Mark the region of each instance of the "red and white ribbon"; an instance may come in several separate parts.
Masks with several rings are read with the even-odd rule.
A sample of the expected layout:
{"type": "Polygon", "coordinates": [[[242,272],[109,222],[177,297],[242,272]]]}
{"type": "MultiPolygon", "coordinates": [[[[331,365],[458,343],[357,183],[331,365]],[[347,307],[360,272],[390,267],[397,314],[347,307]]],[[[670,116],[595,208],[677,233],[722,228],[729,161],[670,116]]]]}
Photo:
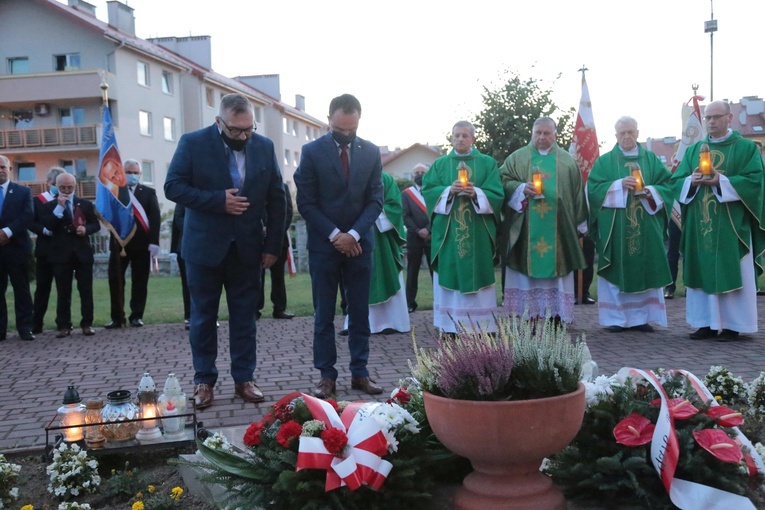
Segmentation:
{"type": "Polygon", "coordinates": [[[340,455],[334,455],[327,450],[321,438],[300,436],[300,442],[296,470],[307,469],[327,469],[325,490],[329,491],[345,485],[351,490],[355,490],[365,484],[376,490],[380,488],[392,468],[392,464],[382,458],[387,452],[388,443],[377,421],[371,417],[359,412],[364,406],[375,404],[357,402],[350,405],[343,411],[342,417],[338,416],[333,406],[325,401],[303,394],[306,404],[314,419],[324,422],[327,429],[336,428],[346,433],[349,442],[340,455]]]}
{"type": "Polygon", "coordinates": [[[673,419],[670,413],[668,405],[668,397],[658,378],[653,371],[625,367],[620,370],[617,375],[619,381],[624,383],[629,376],[634,380],[644,379],[650,383],[659,394],[661,398],[661,408],[652,439],[651,446],[651,460],[667,491],[673,504],[684,510],[757,510],[748,498],[701,484],[676,478],[674,476],[679,457],[679,446],[673,419]]]}

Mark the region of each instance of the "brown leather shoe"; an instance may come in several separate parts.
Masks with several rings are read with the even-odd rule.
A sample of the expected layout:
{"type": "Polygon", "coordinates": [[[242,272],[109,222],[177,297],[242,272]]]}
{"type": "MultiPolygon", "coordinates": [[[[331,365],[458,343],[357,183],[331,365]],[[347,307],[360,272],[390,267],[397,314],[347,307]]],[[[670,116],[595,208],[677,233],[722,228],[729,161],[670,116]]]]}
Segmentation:
{"type": "Polygon", "coordinates": [[[88,326],[86,327],[82,327],[82,332],[84,336],[91,336],[95,335],[95,331],[93,327],[88,326]]]}
{"type": "Polygon", "coordinates": [[[265,400],[263,393],[253,381],[249,381],[241,384],[235,384],[235,394],[243,398],[246,402],[253,403],[259,403],[265,400]]]}
{"type": "Polygon", "coordinates": [[[59,328],[56,334],[56,338],[62,338],[67,337],[71,335],[71,328],[59,328]]]}
{"type": "Polygon", "coordinates": [[[317,398],[324,399],[329,398],[336,394],[336,385],[335,380],[328,378],[321,378],[320,382],[316,386],[313,391],[313,395],[317,398]]]}
{"type": "Polygon", "coordinates": [[[373,395],[380,394],[383,392],[383,388],[374,384],[376,382],[368,377],[364,377],[360,378],[352,378],[351,383],[352,389],[358,389],[363,391],[368,394],[373,395]]]}
{"type": "Polygon", "coordinates": [[[214,398],[212,386],[207,384],[201,383],[195,386],[194,397],[197,409],[203,409],[211,406],[214,398]]]}

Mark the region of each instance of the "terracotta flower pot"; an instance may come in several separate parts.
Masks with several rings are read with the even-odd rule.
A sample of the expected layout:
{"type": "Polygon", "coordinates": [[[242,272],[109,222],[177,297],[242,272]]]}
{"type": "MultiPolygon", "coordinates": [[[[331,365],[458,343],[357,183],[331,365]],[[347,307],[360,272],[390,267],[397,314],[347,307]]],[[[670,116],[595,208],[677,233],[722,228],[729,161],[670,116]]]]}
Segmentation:
{"type": "Polygon", "coordinates": [[[567,504],[562,494],[553,484],[550,478],[539,471],[543,459],[561,450],[571,442],[580,429],[585,409],[585,386],[581,382],[577,390],[569,394],[555,397],[522,401],[489,402],[448,399],[423,392],[426,414],[435,435],[449,450],[470,460],[474,471],[464,479],[462,487],[455,493],[454,508],[461,510],[528,509],[565,510],[567,504]]]}

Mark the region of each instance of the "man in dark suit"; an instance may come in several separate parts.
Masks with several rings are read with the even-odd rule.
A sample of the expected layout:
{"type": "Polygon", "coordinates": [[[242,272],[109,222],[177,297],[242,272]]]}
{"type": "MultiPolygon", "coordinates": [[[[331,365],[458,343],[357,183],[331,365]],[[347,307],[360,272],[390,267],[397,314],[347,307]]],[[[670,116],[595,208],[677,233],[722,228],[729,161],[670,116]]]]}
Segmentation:
{"type": "Polygon", "coordinates": [[[418,306],[416,299],[418,288],[418,278],[423,255],[425,255],[429,270],[430,268],[431,242],[430,221],[424,199],[421,193],[422,179],[427,170],[427,166],[418,163],[413,170],[413,178],[415,185],[408,188],[402,193],[402,200],[403,218],[406,229],[407,265],[406,296],[409,313],[414,312],[418,306]]]}
{"type": "Polygon", "coordinates": [[[35,249],[35,275],[36,287],[34,295],[33,316],[33,323],[32,334],[39,334],[43,332],[43,321],[48,308],[49,298],[54,277],[52,267],[48,260],[52,233],[42,223],[42,213],[44,205],[53,200],[58,191],[55,185],[58,175],[66,172],[62,167],[51,167],[46,176],[46,181],[50,189],[34,197],[34,218],[28,229],[36,234],[35,249]]]}
{"type": "MultiPolygon", "coordinates": [[[[271,287],[270,298],[273,305],[273,317],[277,319],[292,319],[294,314],[286,312],[287,304],[287,299],[285,281],[285,266],[288,259],[290,227],[292,222],[293,212],[292,200],[289,185],[284,183],[285,196],[286,200],[285,232],[283,239],[281,252],[278,259],[270,268],[271,287]]],[[[261,274],[261,279],[262,283],[258,303],[258,310],[257,317],[260,318],[263,309],[265,305],[265,297],[264,286],[266,270],[264,267],[261,274]]]]}
{"type": "Polygon", "coordinates": [[[231,374],[235,384],[235,393],[247,402],[263,402],[265,397],[253,380],[253,373],[256,367],[256,326],[255,317],[260,286],[261,267],[271,268],[280,253],[285,219],[285,197],[282,178],[272,141],[254,133],[254,107],[244,95],[230,94],[222,97],[215,125],[182,136],[171,162],[164,187],[167,198],[186,207],[181,252],[185,263],[191,302],[190,342],[195,372],[195,397],[198,409],[209,407],[213,400],[213,388],[217,380],[217,316],[221,293],[225,287],[229,312],[229,341],[231,357],[231,374]]]}
{"type": "Polygon", "coordinates": [[[382,169],[379,147],[355,136],[362,110],[359,101],[349,93],[331,100],[329,111],[329,124],[331,131],[324,136],[303,146],[300,163],[294,177],[297,188],[297,208],[307,224],[309,260],[315,314],[314,335],[314,367],[320,370],[321,378],[313,392],[320,399],[335,394],[338,371],[334,366],[337,358],[335,339],[334,318],[339,282],[343,283],[348,305],[348,342],[350,354],[351,387],[373,395],[383,392],[369,376],[367,365],[369,353],[369,296],[374,238],[373,226],[382,209],[383,198],[382,169]]]}
{"type": "Polygon", "coordinates": [[[13,170],[10,161],[7,157],[0,155],[0,342],[6,339],[8,313],[5,298],[5,294],[9,279],[13,288],[17,330],[22,340],[35,340],[32,331],[32,323],[33,307],[27,270],[31,251],[28,229],[34,215],[30,188],[9,181],[13,170]]]}
{"type": "Polygon", "coordinates": [[[56,182],[58,194],[43,207],[42,220],[43,226],[52,232],[48,260],[52,265],[57,291],[57,309],[56,314],[57,338],[62,338],[70,335],[72,330],[71,307],[72,280],[74,275],[77,281],[77,287],[81,302],[81,318],[80,325],[84,336],[91,336],[96,333],[92,326],[94,310],[93,295],[93,250],[87,238],[101,229],[92,203],[75,195],[76,179],[72,174],[64,173],[58,176],[56,182]]]}
{"type": "Polygon", "coordinates": [[[108,270],[108,275],[111,303],[111,321],[104,328],[109,329],[125,327],[124,296],[125,274],[129,264],[132,278],[129,322],[132,327],[143,327],[142,317],[146,306],[148,285],[152,259],[159,255],[160,210],[155,189],[140,184],[141,166],[139,162],[133,159],[128,159],[123,164],[130,196],[138,202],[133,202],[136,225],[135,233],[124,247],[125,255],[120,256],[123,249],[112,232],[110,240],[110,256],[108,270]]]}

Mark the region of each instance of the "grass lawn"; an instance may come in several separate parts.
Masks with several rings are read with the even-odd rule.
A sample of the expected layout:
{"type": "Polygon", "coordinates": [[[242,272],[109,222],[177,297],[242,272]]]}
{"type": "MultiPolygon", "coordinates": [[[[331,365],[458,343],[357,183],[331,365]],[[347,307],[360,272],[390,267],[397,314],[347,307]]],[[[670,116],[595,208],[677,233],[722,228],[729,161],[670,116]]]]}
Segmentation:
{"type": "MultiPolygon", "coordinates": [[[[149,279],[148,301],[143,321],[147,324],[183,322],[183,308],[180,277],[153,277],[149,279]]],[[[299,316],[310,316],[313,312],[310,279],[309,273],[301,273],[293,277],[287,277],[286,286],[288,303],[287,310],[299,316]]],[[[110,299],[107,279],[95,279],[94,284],[94,292],[95,314],[94,327],[101,327],[110,321],[110,299]]],[[[432,309],[432,286],[427,268],[420,271],[417,302],[420,310],[432,309]]],[[[56,298],[54,286],[44,324],[47,330],[55,328],[55,314],[56,298]]],[[[15,316],[13,312],[13,293],[9,284],[6,294],[6,302],[9,308],[8,327],[9,332],[15,331],[15,316]]],[[[75,287],[73,291],[72,317],[75,328],[79,323],[80,317],[79,313],[80,301],[75,287]]],[[[265,285],[266,304],[263,311],[264,317],[269,317],[272,312],[272,306],[269,299],[270,291],[270,278],[267,273],[265,285]]],[[[224,294],[221,299],[220,312],[220,320],[228,320],[228,313],[224,294]]],[[[676,296],[685,296],[685,291],[682,281],[682,267],[678,278],[676,296]]],[[[497,268],[497,300],[501,303],[502,294],[499,283],[501,280],[499,270],[497,268]]],[[[125,291],[127,316],[129,310],[130,280],[128,280],[125,291]]],[[[591,286],[591,295],[597,297],[597,278],[591,286]]],[[[760,280],[761,288],[765,288],[765,275],[760,280]]],[[[31,291],[34,295],[34,281],[31,291]]]]}

